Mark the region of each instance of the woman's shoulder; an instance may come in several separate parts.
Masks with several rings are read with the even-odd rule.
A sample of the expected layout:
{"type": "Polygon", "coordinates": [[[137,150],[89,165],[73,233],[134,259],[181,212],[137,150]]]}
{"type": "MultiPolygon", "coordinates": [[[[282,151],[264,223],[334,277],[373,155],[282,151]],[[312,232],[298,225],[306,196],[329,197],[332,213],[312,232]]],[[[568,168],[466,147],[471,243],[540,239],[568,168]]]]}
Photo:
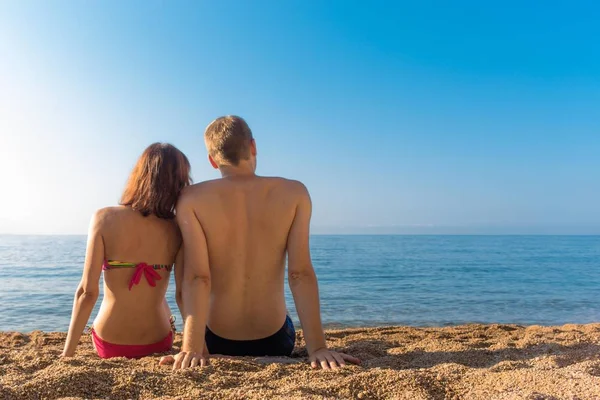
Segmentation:
{"type": "Polygon", "coordinates": [[[164,236],[166,240],[170,239],[178,243],[181,241],[180,236],[180,232],[175,219],[165,219],[157,217],[153,215],[148,216],[144,216],[139,212],[127,206],[113,206],[99,209],[95,212],[93,219],[97,228],[101,230],[105,233],[110,233],[119,232],[125,230],[130,233],[141,232],[164,236]]]}
{"type": "Polygon", "coordinates": [[[133,211],[130,207],[124,206],[111,206],[102,208],[96,210],[94,214],[94,218],[99,218],[103,219],[113,217],[111,216],[119,215],[121,216],[125,214],[132,213],[133,211]]]}
{"type": "Polygon", "coordinates": [[[133,211],[128,207],[120,206],[113,206],[109,207],[106,207],[96,210],[92,217],[93,224],[100,228],[110,224],[115,221],[122,220],[127,214],[131,214],[133,211]]]}

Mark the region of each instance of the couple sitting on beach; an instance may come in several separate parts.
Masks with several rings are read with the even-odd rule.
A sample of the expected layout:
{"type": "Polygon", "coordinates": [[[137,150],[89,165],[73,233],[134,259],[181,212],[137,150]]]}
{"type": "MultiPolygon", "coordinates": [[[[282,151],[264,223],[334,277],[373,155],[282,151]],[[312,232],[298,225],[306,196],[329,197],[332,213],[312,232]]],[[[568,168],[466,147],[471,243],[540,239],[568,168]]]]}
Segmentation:
{"type": "Polygon", "coordinates": [[[243,119],[233,116],[217,118],[205,130],[205,141],[211,165],[220,170],[222,178],[191,185],[189,161],[182,152],[169,144],[154,144],[147,148],[133,169],[118,207],[105,208],[96,212],[90,225],[83,275],[75,296],[71,320],[63,354],[66,358],[73,355],[98,297],[100,274],[104,271],[104,297],[91,331],[94,347],[100,357],[140,357],[170,351],[173,343],[173,321],[165,297],[171,270],[174,266],[177,303],[184,321],[183,345],[179,354],[161,358],[161,364],[173,363],[175,369],[206,365],[209,355],[246,356],[290,356],[295,345],[295,329],[287,313],[284,295],[284,273],[287,254],[289,283],[303,331],[312,368],[337,369],[347,362],[358,363],[359,359],[327,349],[320,316],[318,287],[309,252],[309,227],[311,215],[311,201],[305,186],[300,182],[278,178],[268,178],[255,175],[257,149],[250,129],[243,119]]]}

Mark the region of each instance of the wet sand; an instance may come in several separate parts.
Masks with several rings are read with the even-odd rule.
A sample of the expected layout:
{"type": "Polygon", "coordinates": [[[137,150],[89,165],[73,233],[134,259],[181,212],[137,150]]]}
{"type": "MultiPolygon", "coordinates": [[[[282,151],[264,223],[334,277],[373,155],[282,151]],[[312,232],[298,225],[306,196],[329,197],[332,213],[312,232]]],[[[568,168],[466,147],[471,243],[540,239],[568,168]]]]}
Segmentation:
{"type": "MultiPolygon", "coordinates": [[[[74,358],[65,360],[59,358],[65,338],[65,333],[34,332],[30,334],[0,332],[0,399],[185,399],[192,398],[225,399],[257,399],[274,398],[297,399],[481,399],[600,399],[600,324],[553,327],[506,325],[470,325],[442,328],[422,328],[396,327],[332,330],[326,332],[330,347],[360,357],[364,363],[338,371],[314,371],[307,365],[303,339],[300,332],[294,357],[287,359],[216,359],[206,369],[173,373],[168,367],[159,367],[157,356],[134,360],[119,359],[100,360],[93,351],[89,336],[84,336],[74,358]]],[[[180,346],[181,338],[178,334],[175,345],[180,346]]]]}

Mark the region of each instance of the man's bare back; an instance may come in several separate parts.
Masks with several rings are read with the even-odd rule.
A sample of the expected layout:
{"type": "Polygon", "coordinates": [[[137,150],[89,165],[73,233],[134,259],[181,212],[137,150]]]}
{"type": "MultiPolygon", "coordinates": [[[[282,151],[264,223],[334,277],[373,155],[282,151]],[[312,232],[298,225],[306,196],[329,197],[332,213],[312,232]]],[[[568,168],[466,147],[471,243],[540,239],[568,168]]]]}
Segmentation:
{"type": "MultiPolygon", "coordinates": [[[[302,328],[312,368],[334,369],[345,365],[345,361],[359,363],[356,358],[327,349],[321,322],[317,279],[311,261],[309,246],[309,231],[312,207],[308,191],[300,182],[277,178],[263,178],[255,175],[257,148],[247,123],[239,117],[227,116],[214,121],[206,128],[205,139],[211,165],[220,171],[223,178],[198,184],[184,190],[177,205],[177,219],[184,241],[183,303],[186,316],[182,350],[174,359],[174,369],[205,365],[205,338],[210,338],[215,347],[227,349],[229,355],[268,355],[291,354],[294,345],[295,333],[290,320],[286,318],[286,307],[284,297],[284,278],[286,254],[288,262],[288,279],[302,328]]],[[[206,339],[206,347],[211,351],[211,343],[206,339]]]]}
{"type": "Polygon", "coordinates": [[[246,340],[265,338],[280,329],[286,319],[286,306],[284,296],[284,281],[287,240],[298,203],[307,192],[301,183],[280,178],[266,178],[253,175],[226,178],[200,183],[185,189],[179,203],[190,203],[204,231],[210,259],[211,287],[211,304],[207,326],[216,334],[227,339],[246,340]]]}

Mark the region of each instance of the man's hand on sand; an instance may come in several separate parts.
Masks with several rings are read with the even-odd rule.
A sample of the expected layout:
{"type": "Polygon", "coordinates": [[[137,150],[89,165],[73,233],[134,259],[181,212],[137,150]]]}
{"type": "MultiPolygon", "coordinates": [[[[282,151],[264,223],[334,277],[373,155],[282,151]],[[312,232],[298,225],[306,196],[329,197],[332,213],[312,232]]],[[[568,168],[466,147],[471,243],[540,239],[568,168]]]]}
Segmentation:
{"type": "Polygon", "coordinates": [[[320,365],[320,367],[325,370],[336,370],[345,366],[346,365],[346,361],[353,364],[361,364],[359,359],[349,355],[329,350],[327,348],[323,348],[313,352],[309,357],[309,360],[313,369],[318,369],[320,365]]]}
{"type": "Polygon", "coordinates": [[[208,356],[205,355],[199,352],[181,352],[174,356],[170,356],[172,355],[161,357],[158,365],[166,365],[173,364],[173,370],[192,368],[199,366],[204,367],[208,365],[208,356]]]}

